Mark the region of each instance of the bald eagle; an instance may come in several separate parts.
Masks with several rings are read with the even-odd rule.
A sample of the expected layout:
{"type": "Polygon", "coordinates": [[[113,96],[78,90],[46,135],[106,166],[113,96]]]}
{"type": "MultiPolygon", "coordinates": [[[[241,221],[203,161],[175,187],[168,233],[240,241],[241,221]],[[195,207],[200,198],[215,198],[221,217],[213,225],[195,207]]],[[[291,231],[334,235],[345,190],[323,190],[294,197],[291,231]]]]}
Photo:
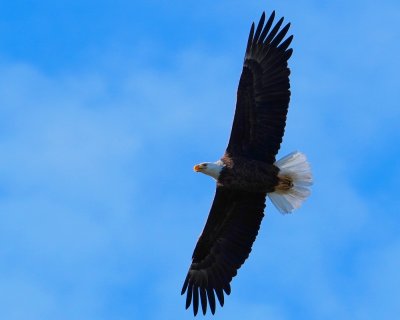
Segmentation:
{"type": "Polygon", "coordinates": [[[214,200],[206,223],[193,252],[192,261],[181,291],[182,296],[186,291],[186,310],[192,303],[194,315],[198,314],[199,302],[205,315],[208,304],[212,314],[216,311],[216,297],[222,307],[224,303],[224,291],[228,296],[231,291],[230,282],[249,255],[258,232],[264,215],[265,202],[267,194],[280,213],[288,213],[299,207],[309,195],[312,178],[310,167],[304,155],[296,151],[276,162],[275,157],[282,141],[290,97],[290,93],[288,60],[292,54],[292,50],[289,46],[294,36],[285,38],[290,26],[290,22],[282,28],[283,17],[274,25],[275,12],[272,13],[265,24],[265,13],[263,13],[256,29],[254,23],[251,27],[244,58],[244,64],[237,92],[237,101],[232,130],[226,151],[221,159],[215,162],[207,162],[196,165],[193,170],[213,177],[216,181],[216,190],[214,200]]]}

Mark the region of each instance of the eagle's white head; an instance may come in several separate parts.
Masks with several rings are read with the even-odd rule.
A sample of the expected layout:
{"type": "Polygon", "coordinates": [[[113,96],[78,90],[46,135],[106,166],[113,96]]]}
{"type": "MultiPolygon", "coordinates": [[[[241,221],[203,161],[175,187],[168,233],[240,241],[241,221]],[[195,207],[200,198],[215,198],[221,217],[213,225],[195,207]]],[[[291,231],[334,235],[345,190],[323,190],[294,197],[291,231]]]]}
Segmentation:
{"type": "Polygon", "coordinates": [[[219,160],[215,162],[205,162],[194,166],[194,171],[203,173],[212,177],[217,180],[224,165],[222,161],[220,160],[219,160]]]}

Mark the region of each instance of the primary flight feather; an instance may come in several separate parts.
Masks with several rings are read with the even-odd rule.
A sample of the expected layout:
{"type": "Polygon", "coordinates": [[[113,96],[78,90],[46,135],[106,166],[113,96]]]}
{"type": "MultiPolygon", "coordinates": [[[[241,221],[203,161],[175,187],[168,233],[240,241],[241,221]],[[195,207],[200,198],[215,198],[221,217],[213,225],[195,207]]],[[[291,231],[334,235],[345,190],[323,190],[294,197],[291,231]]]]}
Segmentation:
{"type": "Polygon", "coordinates": [[[288,213],[299,207],[310,193],[309,189],[312,183],[312,177],[309,165],[304,155],[295,151],[277,162],[275,158],[282,141],[290,97],[290,92],[288,60],[293,52],[290,46],[293,36],[286,37],[290,24],[283,25],[283,17],[274,24],[275,12],[267,19],[263,13],[256,29],[252,23],[245,53],[244,63],[237,94],[237,102],[230,139],[223,157],[219,161],[202,163],[194,167],[195,171],[204,173],[214,178],[217,183],[215,197],[206,224],[193,252],[191,264],[182,288],[182,294],[186,293],[186,309],[192,304],[194,315],[197,315],[200,304],[204,315],[209,307],[212,314],[215,313],[217,299],[223,307],[225,294],[229,295],[231,291],[230,282],[249,255],[258,232],[264,214],[265,202],[267,194],[281,213],[288,213]]]}

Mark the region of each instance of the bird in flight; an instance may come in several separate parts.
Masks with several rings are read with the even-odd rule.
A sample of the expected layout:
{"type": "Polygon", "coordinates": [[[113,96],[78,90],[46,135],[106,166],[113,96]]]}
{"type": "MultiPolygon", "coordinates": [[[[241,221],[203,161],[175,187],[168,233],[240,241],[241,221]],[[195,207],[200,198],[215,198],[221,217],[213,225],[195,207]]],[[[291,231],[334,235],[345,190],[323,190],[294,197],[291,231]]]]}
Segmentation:
{"type": "Polygon", "coordinates": [[[201,303],[202,311],[205,315],[208,307],[213,315],[216,309],[216,299],[222,307],[224,303],[224,294],[229,295],[231,291],[230,282],[250,254],[264,215],[265,202],[267,195],[281,213],[289,213],[300,206],[309,195],[312,178],[310,167],[304,154],[296,151],[277,161],[275,158],[283,138],[290,96],[290,90],[288,60],[292,54],[290,46],[293,36],[286,37],[290,23],[282,27],[284,18],[279,19],[274,25],[275,12],[266,20],[265,11],[261,17],[257,27],[252,23],[245,53],[244,62],[237,93],[237,103],[229,142],[223,157],[215,162],[205,162],[194,166],[194,170],[213,177],[216,181],[216,193],[205,226],[197,242],[192,257],[192,262],[184,282],[181,294],[186,294],[186,309],[192,304],[195,316],[201,303]]]}

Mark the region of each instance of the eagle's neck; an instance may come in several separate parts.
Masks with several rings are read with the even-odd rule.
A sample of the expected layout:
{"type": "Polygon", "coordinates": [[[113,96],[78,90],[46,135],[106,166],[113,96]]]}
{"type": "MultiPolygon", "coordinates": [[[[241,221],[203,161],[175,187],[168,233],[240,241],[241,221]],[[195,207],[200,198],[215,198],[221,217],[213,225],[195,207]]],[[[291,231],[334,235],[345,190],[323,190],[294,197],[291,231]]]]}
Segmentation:
{"type": "Polygon", "coordinates": [[[215,162],[209,162],[205,163],[207,164],[206,168],[202,171],[203,173],[212,177],[216,180],[218,180],[220,173],[222,170],[224,166],[224,163],[221,161],[223,160],[219,160],[215,162]]]}

